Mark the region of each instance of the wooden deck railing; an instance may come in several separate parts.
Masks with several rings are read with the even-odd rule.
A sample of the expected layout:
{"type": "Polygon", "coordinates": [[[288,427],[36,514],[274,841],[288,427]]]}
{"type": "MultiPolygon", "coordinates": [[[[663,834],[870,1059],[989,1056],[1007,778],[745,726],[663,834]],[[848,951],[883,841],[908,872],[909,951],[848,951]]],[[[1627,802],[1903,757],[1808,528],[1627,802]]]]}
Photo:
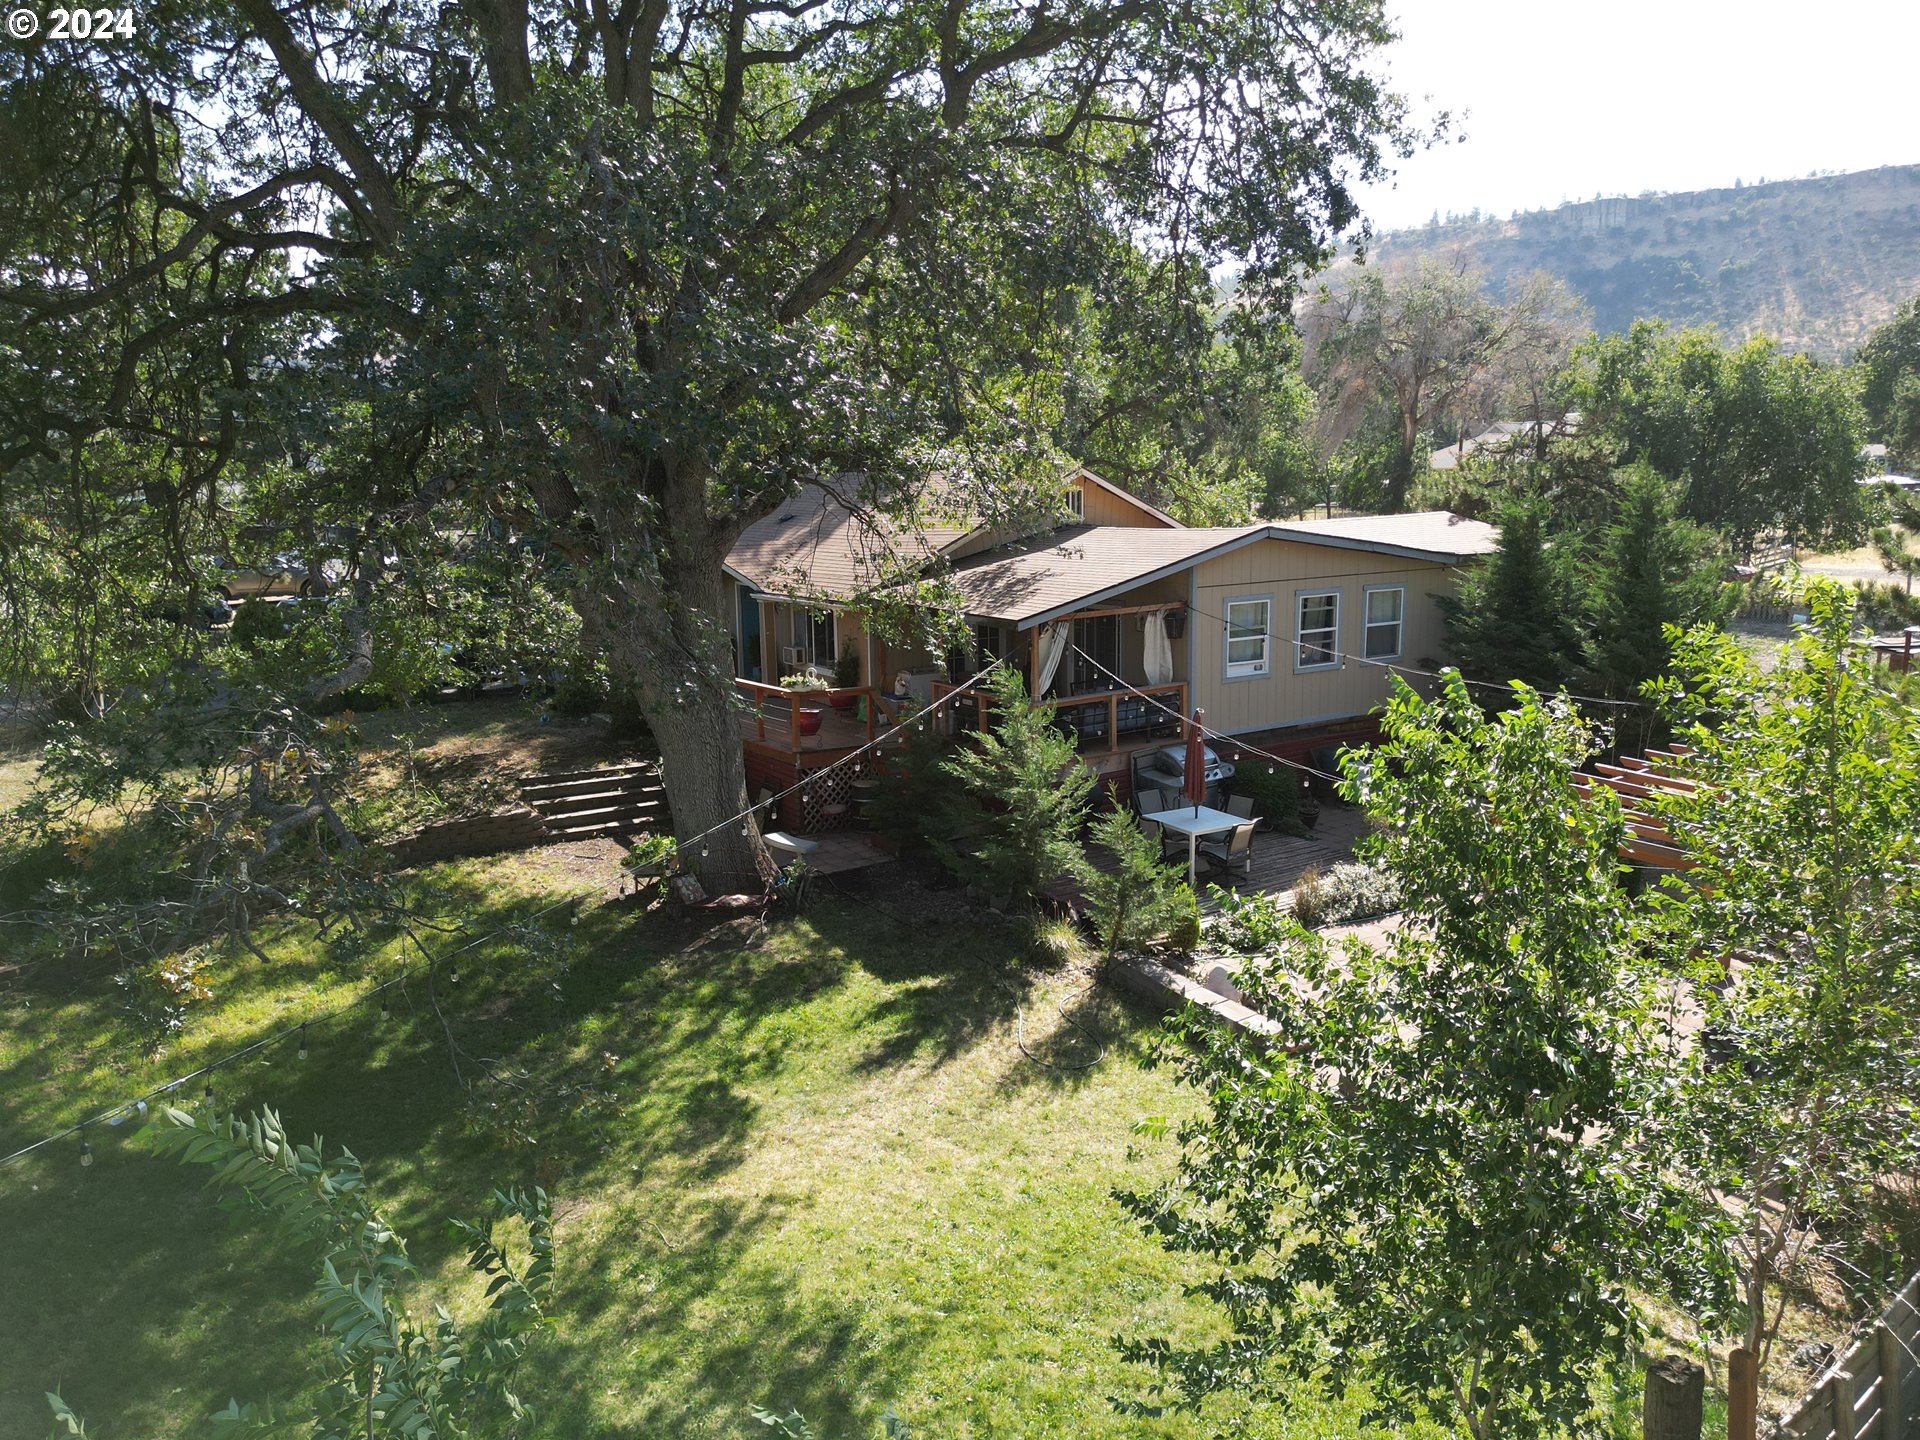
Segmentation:
{"type": "Polygon", "coordinates": [[[1800,1440],[1913,1440],[1920,1435],[1920,1335],[1920,1274],[1910,1280],[1872,1328],[1836,1359],[1784,1423],[1783,1432],[1800,1440]]]}
{"type": "Polygon", "coordinates": [[[864,697],[866,737],[869,744],[877,734],[877,717],[883,703],[874,687],[833,687],[823,685],[816,689],[803,690],[736,678],[736,687],[753,701],[754,737],[763,744],[767,738],[766,704],[771,698],[783,701],[790,750],[796,754],[803,748],[799,714],[802,707],[809,704],[831,707],[835,697],[864,697]]]}
{"type": "MultiPolygon", "coordinates": [[[[1064,728],[1078,737],[1083,750],[1091,748],[1086,741],[1104,737],[1107,752],[1118,752],[1123,731],[1146,739],[1158,735],[1179,737],[1182,718],[1188,713],[1188,687],[1183,681],[1161,686],[1146,685],[1042,700],[1039,707],[1052,710],[1064,728]]],[[[992,701],[991,695],[978,688],[960,695],[951,703],[947,731],[985,728],[992,701]]],[[[936,703],[959,688],[955,685],[935,681],[931,696],[936,703]]]]}

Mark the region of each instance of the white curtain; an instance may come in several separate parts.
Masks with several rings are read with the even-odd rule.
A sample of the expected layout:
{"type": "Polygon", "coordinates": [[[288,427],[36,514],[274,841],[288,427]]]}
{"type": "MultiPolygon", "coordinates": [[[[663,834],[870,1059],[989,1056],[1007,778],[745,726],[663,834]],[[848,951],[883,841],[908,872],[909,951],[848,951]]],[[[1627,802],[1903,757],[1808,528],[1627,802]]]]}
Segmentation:
{"type": "Polygon", "coordinates": [[[1042,626],[1038,641],[1039,651],[1034,693],[1035,699],[1046,694],[1069,647],[1071,636],[1071,622],[1058,622],[1042,626]]]}
{"type": "Polygon", "coordinates": [[[1165,611],[1151,611],[1144,618],[1143,651],[1143,668],[1145,680],[1149,686],[1158,687],[1170,684],[1173,674],[1173,654],[1165,623],[1165,611]]]}

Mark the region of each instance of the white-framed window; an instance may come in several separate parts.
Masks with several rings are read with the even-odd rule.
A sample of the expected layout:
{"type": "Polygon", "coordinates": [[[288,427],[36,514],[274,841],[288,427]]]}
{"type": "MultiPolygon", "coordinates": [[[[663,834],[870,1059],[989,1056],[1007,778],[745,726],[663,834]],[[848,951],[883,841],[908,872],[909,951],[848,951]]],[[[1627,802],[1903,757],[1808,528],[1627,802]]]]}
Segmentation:
{"type": "Polygon", "coordinates": [[[1296,601],[1297,637],[1295,669],[1299,671],[1334,668],[1339,665],[1338,647],[1340,591],[1299,592],[1296,601]]]}
{"type": "Polygon", "coordinates": [[[1084,516],[1084,500],[1083,491],[1080,486],[1075,485],[1068,488],[1066,494],[1066,500],[1067,508],[1071,515],[1077,519],[1084,516]]]}
{"type": "Polygon", "coordinates": [[[1230,679],[1267,675],[1270,671],[1272,602],[1268,596],[1227,600],[1225,607],[1226,637],[1225,642],[1225,676],[1230,679]]]}
{"type": "Polygon", "coordinates": [[[796,607],[792,613],[794,646],[806,654],[809,663],[832,667],[837,657],[835,642],[835,617],[833,611],[796,607]]]}
{"type": "Polygon", "coordinates": [[[1365,628],[1363,654],[1369,661],[1399,658],[1403,652],[1405,589],[1399,586],[1368,587],[1365,592],[1365,628]]]}

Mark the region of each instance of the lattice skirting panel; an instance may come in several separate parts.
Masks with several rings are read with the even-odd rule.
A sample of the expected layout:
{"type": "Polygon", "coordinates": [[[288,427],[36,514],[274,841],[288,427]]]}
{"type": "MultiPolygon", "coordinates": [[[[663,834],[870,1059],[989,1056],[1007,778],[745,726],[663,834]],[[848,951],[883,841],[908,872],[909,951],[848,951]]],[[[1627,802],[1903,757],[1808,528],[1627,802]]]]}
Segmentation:
{"type": "Polygon", "coordinates": [[[798,828],[803,834],[850,828],[854,819],[852,797],[853,766],[849,765],[829,772],[802,772],[803,787],[789,802],[799,801],[798,828]],[[805,778],[810,774],[816,774],[817,778],[805,778]]]}

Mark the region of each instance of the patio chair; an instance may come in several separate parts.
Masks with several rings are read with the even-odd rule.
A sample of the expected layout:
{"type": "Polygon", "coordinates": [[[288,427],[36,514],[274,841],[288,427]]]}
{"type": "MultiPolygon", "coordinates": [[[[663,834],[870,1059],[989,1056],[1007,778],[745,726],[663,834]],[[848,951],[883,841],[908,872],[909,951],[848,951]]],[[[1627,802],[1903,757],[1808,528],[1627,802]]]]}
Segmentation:
{"type": "Polygon", "coordinates": [[[1212,868],[1231,874],[1236,872],[1250,879],[1255,825],[1249,822],[1235,827],[1224,844],[1220,842],[1201,843],[1197,852],[1209,861],[1212,868]]]}
{"type": "Polygon", "coordinates": [[[1184,837],[1169,835],[1162,826],[1150,818],[1168,808],[1169,801],[1165,790],[1154,786],[1142,786],[1135,791],[1135,802],[1141,818],[1141,829],[1147,837],[1157,843],[1163,860],[1170,858],[1176,848],[1182,857],[1185,853],[1184,837]]]}
{"type": "Polygon", "coordinates": [[[1234,794],[1227,797],[1225,808],[1227,812],[1242,819],[1253,819],[1254,801],[1251,795],[1234,794]]]}

